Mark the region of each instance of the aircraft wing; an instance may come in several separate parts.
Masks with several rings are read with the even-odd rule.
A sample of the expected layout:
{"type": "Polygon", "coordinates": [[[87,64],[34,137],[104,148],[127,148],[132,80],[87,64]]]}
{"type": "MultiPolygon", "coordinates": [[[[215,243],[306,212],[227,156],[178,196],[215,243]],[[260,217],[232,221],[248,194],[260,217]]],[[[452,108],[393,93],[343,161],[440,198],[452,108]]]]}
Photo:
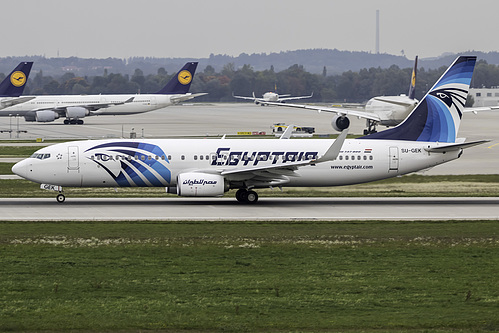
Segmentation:
{"type": "MultiPolygon", "coordinates": [[[[102,108],[107,108],[111,106],[118,105],[122,105],[127,103],[131,103],[134,99],[136,97],[131,97],[125,101],[121,102],[98,103],[79,104],[71,105],[71,107],[81,107],[86,109],[90,111],[95,111],[102,108]]],[[[64,105],[60,106],[54,107],[47,106],[49,107],[40,108],[32,110],[33,111],[52,110],[56,112],[61,113],[65,112],[69,105],[64,105]]]]}
{"type": "Polygon", "coordinates": [[[314,110],[320,112],[330,112],[335,113],[340,116],[346,116],[348,115],[357,117],[376,121],[380,122],[380,117],[373,113],[363,111],[353,110],[345,108],[333,107],[327,107],[306,105],[292,104],[287,103],[265,102],[265,104],[270,105],[290,107],[307,109],[310,110],[314,110]]]}
{"type": "Polygon", "coordinates": [[[414,105],[414,102],[410,103],[406,102],[393,100],[389,99],[387,99],[380,97],[374,97],[375,100],[387,103],[401,106],[405,107],[409,107],[414,105]]]}
{"type": "Polygon", "coordinates": [[[200,96],[207,95],[207,93],[194,93],[196,94],[186,93],[188,94],[179,95],[175,95],[170,98],[171,102],[175,104],[183,102],[200,96]]]}
{"type": "Polygon", "coordinates": [[[255,101],[256,100],[260,101],[262,99],[260,99],[253,97],[239,96],[233,95],[234,98],[237,98],[242,99],[255,101]]]}
{"type": "Polygon", "coordinates": [[[302,99],[309,98],[313,97],[313,94],[310,95],[306,96],[305,96],[286,97],[285,95],[279,95],[279,97],[278,102],[282,102],[290,100],[302,99]]]}
{"type": "Polygon", "coordinates": [[[341,133],[322,156],[314,160],[300,161],[285,163],[285,164],[265,166],[257,166],[249,168],[242,168],[223,170],[220,174],[232,180],[239,181],[243,181],[248,184],[256,184],[270,186],[276,186],[288,182],[290,177],[298,177],[299,175],[295,172],[300,167],[335,160],[339,154],[348,133],[348,129],[341,131],[341,133]]]}
{"type": "Polygon", "coordinates": [[[3,107],[7,107],[23,103],[27,102],[35,98],[35,96],[25,96],[25,97],[5,98],[0,101],[0,103],[3,107]]]}

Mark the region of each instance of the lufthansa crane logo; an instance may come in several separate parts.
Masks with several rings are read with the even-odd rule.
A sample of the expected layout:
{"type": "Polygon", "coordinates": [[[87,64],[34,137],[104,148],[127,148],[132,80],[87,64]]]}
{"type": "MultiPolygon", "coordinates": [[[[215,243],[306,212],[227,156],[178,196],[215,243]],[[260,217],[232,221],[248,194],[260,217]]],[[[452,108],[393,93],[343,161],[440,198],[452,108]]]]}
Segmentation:
{"type": "Polygon", "coordinates": [[[185,85],[189,84],[192,80],[192,76],[190,72],[186,70],[182,70],[178,75],[178,80],[181,84],[185,85]]]}
{"type": "Polygon", "coordinates": [[[16,71],[11,75],[10,80],[13,85],[17,87],[23,86],[26,82],[26,76],[23,72],[19,71],[16,71]]]}

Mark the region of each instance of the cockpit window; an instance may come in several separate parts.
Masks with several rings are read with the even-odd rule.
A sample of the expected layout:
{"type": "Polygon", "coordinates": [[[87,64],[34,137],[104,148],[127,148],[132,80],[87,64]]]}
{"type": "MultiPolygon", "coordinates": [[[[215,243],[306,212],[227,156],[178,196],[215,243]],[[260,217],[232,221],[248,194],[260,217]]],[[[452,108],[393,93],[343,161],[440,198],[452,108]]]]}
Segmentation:
{"type": "Polygon", "coordinates": [[[35,153],[29,157],[32,158],[41,159],[41,160],[50,158],[51,154],[46,154],[48,153],[43,154],[39,153],[35,153]]]}

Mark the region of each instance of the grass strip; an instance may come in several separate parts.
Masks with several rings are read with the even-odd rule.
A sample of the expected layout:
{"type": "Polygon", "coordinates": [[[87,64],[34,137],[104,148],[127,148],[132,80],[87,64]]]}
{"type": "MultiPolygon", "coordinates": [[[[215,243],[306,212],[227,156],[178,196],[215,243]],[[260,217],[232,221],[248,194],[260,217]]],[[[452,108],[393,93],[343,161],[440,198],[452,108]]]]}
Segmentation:
{"type": "Polygon", "coordinates": [[[104,331],[134,332],[138,330],[256,332],[468,332],[499,331],[497,311],[499,304],[499,225],[498,221],[448,222],[301,222],[288,223],[174,222],[123,223],[101,222],[0,222],[0,250],[2,254],[0,269],[0,331],[104,331]]]}

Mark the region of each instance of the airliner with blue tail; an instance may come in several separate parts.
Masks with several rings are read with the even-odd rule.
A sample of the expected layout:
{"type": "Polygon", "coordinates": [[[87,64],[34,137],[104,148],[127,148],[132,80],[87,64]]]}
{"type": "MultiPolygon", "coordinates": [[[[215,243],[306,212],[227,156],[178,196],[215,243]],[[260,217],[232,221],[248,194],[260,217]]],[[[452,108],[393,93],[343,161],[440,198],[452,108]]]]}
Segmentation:
{"type": "Polygon", "coordinates": [[[34,62],[21,62],[0,84],[0,109],[7,108],[11,106],[20,104],[31,100],[35,97],[19,97],[23,94],[33,63],[34,62]]]}
{"type": "Polygon", "coordinates": [[[40,149],[30,157],[14,165],[12,171],[23,178],[41,184],[41,188],[58,191],[57,201],[65,202],[63,187],[165,187],[167,192],[188,197],[221,196],[230,189],[236,189],[236,199],[242,203],[252,204],[258,201],[256,189],[272,187],[309,187],[349,185],[374,181],[406,174],[425,169],[457,159],[462,155],[464,149],[483,143],[488,140],[467,142],[457,136],[476,60],[475,56],[459,56],[418,104],[406,120],[394,128],[355,139],[346,139],[346,129],[335,140],[323,139],[295,139],[285,140],[251,139],[155,139],[78,141],[57,144],[40,149]]]}
{"type": "Polygon", "coordinates": [[[153,94],[124,94],[106,95],[102,94],[96,95],[57,95],[27,96],[27,102],[8,107],[0,111],[0,116],[16,115],[24,117],[26,121],[37,122],[52,122],[60,118],[64,118],[64,124],[84,124],[83,118],[90,116],[105,115],[127,115],[148,112],[186,101],[206,94],[202,93],[193,94],[188,92],[190,88],[198,63],[196,62],[188,62],[183,67],[162,89],[153,94]]]}

